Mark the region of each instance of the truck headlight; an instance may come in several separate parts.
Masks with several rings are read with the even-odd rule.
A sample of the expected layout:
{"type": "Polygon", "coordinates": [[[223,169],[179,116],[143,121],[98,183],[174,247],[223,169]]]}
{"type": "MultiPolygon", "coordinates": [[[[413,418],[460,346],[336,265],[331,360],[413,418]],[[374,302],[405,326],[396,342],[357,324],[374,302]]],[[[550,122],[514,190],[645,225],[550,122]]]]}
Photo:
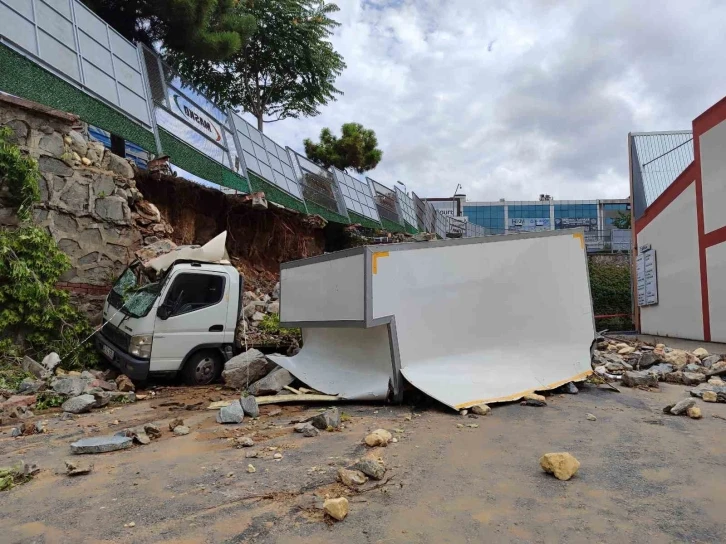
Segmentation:
{"type": "Polygon", "coordinates": [[[146,335],[139,335],[130,337],[129,352],[133,355],[140,358],[150,358],[152,346],[152,341],[153,335],[150,334],[146,335]]]}

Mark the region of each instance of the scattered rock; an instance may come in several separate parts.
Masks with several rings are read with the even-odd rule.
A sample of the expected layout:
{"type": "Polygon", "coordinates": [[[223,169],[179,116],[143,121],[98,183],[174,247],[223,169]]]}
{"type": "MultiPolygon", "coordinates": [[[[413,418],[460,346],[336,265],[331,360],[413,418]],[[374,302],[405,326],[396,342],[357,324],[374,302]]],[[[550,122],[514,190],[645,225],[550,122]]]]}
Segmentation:
{"type": "Polygon", "coordinates": [[[216,419],[217,423],[228,424],[237,424],[242,423],[244,416],[244,412],[239,400],[235,400],[228,406],[220,409],[216,419]]]}
{"type": "Polygon", "coordinates": [[[47,373],[47,369],[39,363],[27,356],[24,356],[21,365],[23,371],[33,374],[36,378],[41,378],[47,373]]]}
{"type": "Polygon", "coordinates": [[[263,353],[255,349],[251,349],[230,359],[225,365],[222,375],[223,380],[226,386],[235,389],[247,389],[250,384],[253,384],[266,376],[278,366],[267,359],[263,353]]]}
{"type": "Polygon", "coordinates": [[[281,453],[276,453],[273,455],[273,459],[278,460],[282,459],[282,457],[283,457],[281,453]]]}
{"type": "Polygon", "coordinates": [[[341,482],[345,485],[352,488],[365,484],[367,478],[364,473],[358,470],[350,470],[342,467],[338,469],[338,477],[341,482]]]}
{"type": "Polygon", "coordinates": [[[13,395],[0,405],[0,409],[7,410],[16,407],[20,408],[25,407],[34,406],[37,400],[37,395],[13,395]]]}
{"type": "Polygon", "coordinates": [[[565,452],[559,453],[549,453],[544,455],[540,460],[540,467],[546,472],[552,474],[559,480],[568,480],[577,473],[580,466],[579,461],[569,453],[565,452]]]}
{"type": "Polygon", "coordinates": [[[596,416],[590,413],[589,412],[586,416],[587,420],[591,421],[595,421],[597,420],[596,416]]]}
{"type": "Polygon", "coordinates": [[[35,424],[34,429],[35,433],[39,434],[43,434],[46,431],[44,422],[38,420],[35,424]]]}
{"type": "Polygon", "coordinates": [[[246,469],[248,473],[255,473],[256,471],[255,467],[251,464],[248,464],[247,469],[246,469]]]}
{"type": "Polygon", "coordinates": [[[252,395],[248,395],[248,396],[240,398],[240,403],[243,410],[244,414],[250,417],[258,417],[260,413],[256,398],[252,395]]]}
{"type": "MultiPolygon", "coordinates": [[[[688,364],[689,360],[689,354],[682,350],[673,350],[670,352],[665,354],[665,362],[672,364],[679,369],[688,364]]],[[[692,356],[694,359],[696,358],[692,356]]]]}
{"type": "Polygon", "coordinates": [[[93,403],[93,408],[101,408],[109,404],[111,399],[111,395],[108,391],[97,390],[92,393],[95,400],[94,405],[93,403]]]}
{"type": "Polygon", "coordinates": [[[190,433],[190,429],[186,426],[182,425],[178,425],[180,426],[176,426],[173,430],[173,433],[178,436],[182,436],[187,435],[190,433]]]}
{"type": "Polygon", "coordinates": [[[702,359],[702,365],[706,368],[711,368],[713,365],[721,360],[721,356],[719,355],[711,355],[702,359]]]}
{"type": "Polygon", "coordinates": [[[144,425],[144,430],[147,435],[152,439],[156,439],[161,437],[161,430],[158,425],[152,423],[148,423],[144,425]]]}
{"type": "Polygon", "coordinates": [[[638,368],[642,370],[647,369],[660,362],[660,357],[652,352],[644,352],[640,357],[638,364],[638,368]]]}
{"type": "Polygon", "coordinates": [[[319,435],[319,430],[313,426],[310,422],[306,422],[298,424],[294,427],[295,432],[301,433],[306,437],[314,437],[319,435]]]}
{"type": "Polygon", "coordinates": [[[384,429],[377,429],[365,437],[365,442],[367,446],[372,447],[382,446],[383,447],[387,446],[392,437],[391,433],[384,429]]]}
{"type": "Polygon", "coordinates": [[[702,397],[701,397],[704,402],[711,402],[713,403],[718,402],[717,393],[713,391],[703,391],[702,397]]]}
{"type": "Polygon", "coordinates": [[[51,386],[54,391],[59,394],[71,397],[75,397],[83,394],[88,381],[79,377],[69,376],[58,378],[52,382],[51,386]]]}
{"type": "Polygon", "coordinates": [[[726,374],[726,361],[720,361],[711,365],[711,366],[707,374],[709,376],[718,376],[726,374]]]}
{"type": "Polygon", "coordinates": [[[579,393],[579,389],[577,387],[573,382],[568,382],[564,387],[565,392],[568,394],[572,394],[574,395],[579,393]]]}
{"type": "Polygon", "coordinates": [[[87,474],[91,472],[93,468],[93,465],[88,463],[84,463],[76,461],[67,460],[65,461],[66,471],[67,476],[75,476],[87,474]]]}
{"type": "Polygon", "coordinates": [[[693,363],[689,363],[684,367],[683,371],[686,372],[696,373],[700,373],[703,368],[701,365],[693,363]]]}
{"type": "Polygon", "coordinates": [[[664,380],[666,375],[672,373],[674,369],[672,365],[665,363],[661,363],[653,366],[648,369],[648,372],[656,376],[660,381],[664,380]]]}
{"type": "Polygon", "coordinates": [[[275,315],[279,314],[280,303],[276,301],[269,303],[268,307],[267,308],[267,312],[271,314],[275,314],[275,315]]]}
{"type": "Polygon", "coordinates": [[[703,360],[704,358],[709,356],[709,352],[705,349],[701,347],[699,347],[692,352],[699,360],[703,360]]]}
{"type": "Polygon", "coordinates": [[[627,346],[620,349],[616,352],[620,355],[627,355],[631,354],[636,351],[636,348],[635,348],[631,346],[627,346]]]}
{"type": "Polygon", "coordinates": [[[236,439],[236,444],[238,448],[249,447],[253,447],[255,444],[251,437],[241,437],[236,439]]]}
{"type": "Polygon", "coordinates": [[[686,412],[689,407],[695,406],[696,402],[694,398],[687,398],[680,401],[670,408],[669,412],[673,415],[680,415],[686,412]]]}
{"type": "Polygon", "coordinates": [[[674,383],[678,384],[682,383],[683,377],[683,372],[681,371],[674,371],[676,372],[671,372],[665,375],[663,380],[669,383],[674,383]]]}
{"type": "Polygon", "coordinates": [[[702,417],[702,413],[700,408],[695,406],[690,406],[686,411],[687,415],[692,419],[701,419],[702,417]]]}
{"type": "Polygon", "coordinates": [[[132,439],[126,436],[110,435],[106,436],[84,438],[71,444],[71,452],[75,454],[91,454],[102,453],[130,448],[132,445],[132,439]]]}
{"type": "Polygon", "coordinates": [[[340,411],[336,406],[320,414],[317,415],[310,419],[311,425],[317,429],[326,430],[330,428],[337,429],[340,427],[340,411]]]}
{"type": "Polygon", "coordinates": [[[173,432],[176,427],[184,425],[184,422],[182,418],[176,418],[172,419],[169,424],[169,430],[173,432]]]}
{"type": "Polygon", "coordinates": [[[67,400],[62,405],[62,411],[77,414],[89,412],[96,402],[95,396],[91,395],[85,394],[67,400]]]}
{"type": "Polygon", "coordinates": [[[25,378],[19,385],[17,389],[18,395],[27,395],[37,393],[45,389],[46,383],[42,380],[35,380],[31,378],[25,378]]]}
{"type": "Polygon", "coordinates": [[[251,317],[251,321],[254,322],[260,322],[265,319],[265,314],[262,312],[256,311],[251,317]]]}
{"type": "Polygon", "coordinates": [[[109,393],[111,401],[122,402],[136,402],[136,395],[133,391],[129,392],[111,391],[107,393],[109,393]]]}
{"type": "Polygon", "coordinates": [[[465,416],[469,413],[467,409],[463,409],[459,411],[459,413],[461,416],[465,416]]]}
{"type": "Polygon", "coordinates": [[[130,378],[123,374],[121,374],[116,378],[115,382],[117,386],[118,391],[123,392],[135,392],[135,387],[133,383],[130,378]]]}
{"type": "Polygon", "coordinates": [[[697,385],[701,383],[706,381],[706,377],[704,374],[692,372],[684,372],[681,378],[681,382],[685,385],[697,385]]]}
{"type": "Polygon", "coordinates": [[[535,406],[539,407],[547,405],[545,397],[534,393],[529,394],[525,395],[520,404],[530,406],[535,406]]]}
{"type": "Polygon", "coordinates": [[[646,371],[626,371],[622,377],[622,384],[627,387],[636,387],[641,386],[658,388],[658,380],[657,376],[650,372],[646,371]]]}
{"type": "Polygon", "coordinates": [[[294,377],[285,369],[281,368],[277,368],[266,376],[251,385],[248,390],[250,394],[255,396],[268,395],[272,395],[278,393],[285,385],[289,385],[294,381],[294,377]]]}
{"type": "Polygon", "coordinates": [[[280,282],[277,282],[274,288],[273,287],[272,298],[277,301],[280,297],[280,291],[281,285],[280,287],[280,282]]]}
{"type": "Polygon", "coordinates": [[[11,433],[11,437],[18,437],[22,435],[22,431],[20,427],[16,427],[12,429],[11,433]]]}
{"type": "Polygon", "coordinates": [[[359,471],[371,478],[377,480],[381,480],[385,474],[386,470],[382,463],[370,458],[363,458],[354,464],[350,469],[359,471]]]}
{"type": "Polygon", "coordinates": [[[146,433],[144,430],[136,430],[132,432],[132,438],[137,442],[142,445],[148,445],[151,441],[150,437],[146,433]]]}
{"type": "Polygon", "coordinates": [[[726,385],[726,382],[725,382],[719,378],[715,377],[708,380],[708,384],[722,387],[726,385]]]}
{"type": "Polygon", "coordinates": [[[331,499],[326,499],[324,503],[323,508],[326,514],[339,521],[342,521],[348,515],[349,509],[349,505],[348,501],[344,496],[339,498],[331,499]]]}
{"type": "Polygon", "coordinates": [[[481,404],[471,407],[471,411],[473,414],[485,416],[490,414],[492,410],[491,409],[488,405],[484,404],[481,404]]]}

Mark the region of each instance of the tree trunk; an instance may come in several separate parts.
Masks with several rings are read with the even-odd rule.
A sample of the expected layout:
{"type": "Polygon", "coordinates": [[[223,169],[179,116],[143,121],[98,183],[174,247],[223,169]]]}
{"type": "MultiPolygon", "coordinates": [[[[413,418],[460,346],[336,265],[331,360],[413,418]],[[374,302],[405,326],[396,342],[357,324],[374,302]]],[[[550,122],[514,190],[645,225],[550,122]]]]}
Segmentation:
{"type": "Polygon", "coordinates": [[[258,129],[262,134],[263,131],[264,123],[263,118],[263,114],[260,114],[255,117],[257,117],[258,129]]]}

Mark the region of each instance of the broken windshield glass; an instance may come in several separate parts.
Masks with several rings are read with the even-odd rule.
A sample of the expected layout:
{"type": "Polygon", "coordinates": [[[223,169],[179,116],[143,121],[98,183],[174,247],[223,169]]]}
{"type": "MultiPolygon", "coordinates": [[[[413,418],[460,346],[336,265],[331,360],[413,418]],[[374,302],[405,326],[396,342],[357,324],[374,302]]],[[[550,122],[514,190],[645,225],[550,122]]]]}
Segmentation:
{"type": "Polygon", "coordinates": [[[109,303],[123,312],[133,317],[145,317],[152,307],[161,290],[164,281],[151,281],[140,264],[135,264],[127,268],[114,285],[109,299],[109,303]]]}

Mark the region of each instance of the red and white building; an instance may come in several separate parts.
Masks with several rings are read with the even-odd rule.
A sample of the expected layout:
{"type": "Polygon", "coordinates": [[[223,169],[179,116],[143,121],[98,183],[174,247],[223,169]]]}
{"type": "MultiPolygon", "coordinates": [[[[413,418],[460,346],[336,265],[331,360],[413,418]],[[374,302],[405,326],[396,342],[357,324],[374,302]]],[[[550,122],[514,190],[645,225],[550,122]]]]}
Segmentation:
{"type": "MultiPolygon", "coordinates": [[[[635,320],[640,333],[726,343],[726,97],[693,120],[692,131],[629,134],[629,143],[634,246],[633,257],[633,277],[636,278],[636,254],[641,253],[641,260],[650,252],[651,270],[647,298],[644,293],[643,265],[641,262],[641,301],[636,305],[635,320]]],[[[634,280],[634,297],[637,302],[638,286],[634,280]]]]}

